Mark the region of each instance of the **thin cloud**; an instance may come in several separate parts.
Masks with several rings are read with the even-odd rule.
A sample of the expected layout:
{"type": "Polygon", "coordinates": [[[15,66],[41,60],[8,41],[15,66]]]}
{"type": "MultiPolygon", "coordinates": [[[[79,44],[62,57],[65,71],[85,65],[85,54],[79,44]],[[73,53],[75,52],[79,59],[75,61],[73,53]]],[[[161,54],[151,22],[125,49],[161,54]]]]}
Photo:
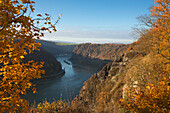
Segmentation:
{"type": "Polygon", "coordinates": [[[67,29],[59,30],[56,32],[51,34],[47,33],[46,32],[44,40],[61,41],[66,41],[78,43],[88,42],[93,43],[132,43],[134,40],[132,36],[130,36],[130,32],[132,31],[124,30],[109,30],[93,29],[87,28],[83,27],[85,28],[79,28],[67,29]]]}

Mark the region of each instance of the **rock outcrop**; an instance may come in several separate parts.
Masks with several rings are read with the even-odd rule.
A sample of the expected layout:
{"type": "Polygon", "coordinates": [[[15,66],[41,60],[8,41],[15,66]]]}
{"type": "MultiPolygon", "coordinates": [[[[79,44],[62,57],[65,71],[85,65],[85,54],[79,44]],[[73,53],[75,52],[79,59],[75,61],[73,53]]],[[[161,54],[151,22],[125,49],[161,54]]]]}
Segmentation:
{"type": "Polygon", "coordinates": [[[118,103],[120,98],[122,97],[123,87],[126,83],[126,76],[125,76],[128,69],[129,68],[128,65],[131,61],[139,57],[143,57],[147,54],[135,52],[131,50],[130,51],[123,54],[118,58],[104,66],[102,70],[99,72],[93,75],[92,76],[90,79],[85,82],[82,88],[79,93],[80,94],[76,96],[72,102],[72,109],[87,109],[89,113],[90,112],[112,112],[117,113],[119,109],[119,107],[118,103]]]}
{"type": "Polygon", "coordinates": [[[128,44],[96,44],[87,43],[83,44],[80,44],[75,47],[73,51],[75,55],[76,54],[86,57],[95,58],[103,60],[113,60],[117,57],[122,55],[124,52],[129,46],[128,44]]]}
{"type": "Polygon", "coordinates": [[[74,48],[72,56],[70,60],[74,63],[77,64],[85,65],[89,65],[97,67],[100,67],[100,69],[107,64],[107,63],[112,61],[116,59],[117,61],[121,60],[120,57],[123,53],[129,46],[128,44],[96,44],[87,43],[83,44],[80,44],[78,45],[74,48]]]}

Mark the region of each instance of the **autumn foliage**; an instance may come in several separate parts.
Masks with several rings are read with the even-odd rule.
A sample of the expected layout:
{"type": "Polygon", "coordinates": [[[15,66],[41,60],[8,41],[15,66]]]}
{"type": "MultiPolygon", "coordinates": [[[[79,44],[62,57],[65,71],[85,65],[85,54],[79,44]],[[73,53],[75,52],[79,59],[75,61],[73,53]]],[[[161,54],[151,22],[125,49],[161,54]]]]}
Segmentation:
{"type": "MultiPolygon", "coordinates": [[[[150,18],[152,21],[150,29],[149,27],[150,41],[150,45],[152,52],[150,52],[152,59],[152,70],[149,71],[152,72],[145,75],[153,79],[149,79],[147,83],[142,86],[138,85],[137,87],[134,87],[134,85],[129,86],[126,90],[126,94],[125,98],[120,100],[122,106],[130,111],[140,113],[147,112],[145,113],[162,112],[160,113],[165,112],[165,113],[170,111],[170,102],[169,104],[170,97],[169,99],[170,91],[170,81],[169,77],[170,73],[170,42],[169,38],[170,32],[170,13],[169,9],[170,5],[170,1],[168,0],[155,0],[155,6],[151,8],[151,13],[150,18]]],[[[140,76],[144,76],[144,69],[142,75],[140,76]]],[[[142,80],[137,80],[140,81],[142,80]]]]}
{"type": "Polygon", "coordinates": [[[25,112],[27,111],[28,105],[27,101],[23,99],[21,99],[20,94],[26,94],[26,90],[30,88],[32,88],[34,94],[36,90],[30,80],[34,78],[40,78],[42,73],[43,75],[45,71],[40,69],[43,67],[43,62],[38,63],[40,62],[28,61],[27,63],[23,63],[22,61],[28,53],[32,53],[34,50],[38,50],[38,47],[40,47],[40,43],[36,43],[36,39],[40,39],[39,38],[44,36],[43,31],[47,31],[51,32],[51,30],[52,30],[56,31],[55,26],[58,21],[58,20],[52,25],[50,21],[50,17],[49,14],[45,14],[44,18],[41,14],[37,14],[37,18],[33,19],[30,17],[29,13],[34,12],[34,9],[35,10],[33,5],[35,2],[31,0],[0,0],[0,112],[17,112],[15,111],[25,112]],[[40,22],[44,24],[44,26],[39,26],[40,22]]]}

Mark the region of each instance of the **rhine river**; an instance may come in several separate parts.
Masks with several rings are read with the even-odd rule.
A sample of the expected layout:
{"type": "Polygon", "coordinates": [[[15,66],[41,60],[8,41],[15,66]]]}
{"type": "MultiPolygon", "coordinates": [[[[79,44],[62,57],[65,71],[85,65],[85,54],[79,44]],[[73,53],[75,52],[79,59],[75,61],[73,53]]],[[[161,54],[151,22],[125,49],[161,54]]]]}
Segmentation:
{"type": "Polygon", "coordinates": [[[88,80],[91,76],[93,74],[99,71],[99,69],[89,66],[84,66],[75,64],[71,64],[73,63],[69,61],[70,55],[61,55],[57,57],[57,60],[61,63],[62,67],[65,71],[65,73],[64,75],[60,77],[56,77],[45,79],[38,80],[35,82],[37,90],[37,93],[33,94],[32,91],[28,91],[26,96],[24,96],[25,99],[29,101],[30,104],[34,102],[34,101],[37,103],[41,102],[46,99],[47,101],[52,102],[55,98],[55,100],[59,100],[60,98],[67,101],[71,101],[77,94],[78,96],[79,91],[83,85],[84,81],[88,80]]]}

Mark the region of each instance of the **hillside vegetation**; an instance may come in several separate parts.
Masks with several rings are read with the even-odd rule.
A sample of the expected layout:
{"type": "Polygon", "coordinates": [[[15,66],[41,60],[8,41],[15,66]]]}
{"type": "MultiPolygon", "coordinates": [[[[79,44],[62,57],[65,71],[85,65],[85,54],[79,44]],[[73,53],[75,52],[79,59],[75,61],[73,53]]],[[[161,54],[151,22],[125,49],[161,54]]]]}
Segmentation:
{"type": "Polygon", "coordinates": [[[170,112],[170,102],[169,104],[170,96],[169,98],[170,92],[170,40],[169,36],[170,32],[169,30],[170,26],[169,19],[170,18],[169,11],[169,1],[165,0],[155,0],[155,6],[151,10],[151,15],[147,17],[146,16],[142,16],[138,19],[151,29],[137,29],[140,30],[140,37],[138,41],[131,44],[127,50],[121,57],[121,61],[114,61],[108,64],[98,73],[93,75],[89,80],[85,82],[78,96],[74,99],[70,108],[69,108],[72,112],[79,111],[85,112],[110,113],[134,112],[141,113],[151,113],[155,112],[166,113],[170,112]]]}
{"type": "Polygon", "coordinates": [[[73,51],[72,57],[70,59],[72,63],[77,64],[86,65],[90,65],[96,67],[100,69],[104,66],[109,62],[114,61],[112,60],[117,60],[117,61],[121,60],[121,57],[124,52],[125,51],[126,51],[129,46],[129,44],[94,44],[88,43],[84,43],[76,46],[73,51]]]}
{"type": "Polygon", "coordinates": [[[34,50],[38,50],[41,44],[36,43],[36,39],[40,39],[40,37],[44,37],[44,32],[47,31],[51,33],[52,31],[56,31],[56,26],[61,16],[60,14],[57,20],[52,22],[52,17],[46,13],[42,16],[41,14],[34,15],[34,19],[31,15],[31,11],[33,13],[35,9],[35,0],[0,0],[0,112],[2,113],[7,112],[12,113],[16,113],[20,112],[24,113],[28,112],[29,105],[27,101],[21,98],[21,94],[26,95],[28,89],[32,89],[33,93],[37,92],[36,91],[35,84],[32,83],[32,79],[36,79],[41,78],[41,75],[46,71],[42,70],[43,62],[35,62],[32,60],[24,63],[23,60],[28,53],[32,53],[34,50]]]}
{"type": "MultiPolygon", "coordinates": [[[[95,58],[103,60],[112,60],[103,67],[101,71],[91,76],[91,78],[84,83],[82,88],[79,93],[72,102],[69,103],[62,100],[53,101],[52,103],[45,101],[35,106],[30,107],[27,101],[20,97],[21,94],[26,94],[26,90],[31,88],[35,94],[36,89],[30,80],[41,77],[44,72],[41,68],[43,67],[43,62],[38,63],[33,61],[29,61],[25,63],[22,62],[24,58],[28,55],[28,59],[31,58],[31,54],[28,54],[27,49],[30,53],[39,48],[40,44],[36,43],[36,39],[45,35],[40,32],[45,30],[51,32],[49,28],[55,28],[51,30],[56,31],[55,26],[51,24],[49,15],[47,13],[44,21],[48,22],[50,27],[43,27],[39,28],[35,26],[34,20],[27,14],[28,3],[32,12],[34,11],[34,1],[28,0],[20,0],[21,2],[17,0],[10,2],[5,0],[0,1],[5,7],[0,7],[2,12],[0,18],[1,27],[0,34],[1,32],[0,49],[0,96],[0,112],[13,112],[15,113],[20,112],[27,113],[25,112],[36,113],[90,113],[170,113],[170,43],[170,0],[155,0],[155,5],[150,9],[151,14],[148,16],[141,16],[139,19],[145,27],[135,29],[139,34],[139,40],[129,45],[125,45],[121,44],[117,45],[102,44],[80,44],[75,48],[74,53],[85,57],[95,58]],[[19,26],[22,30],[17,30],[19,26]],[[20,41],[15,42],[16,39],[20,41]]],[[[34,60],[39,60],[44,59],[48,62],[46,67],[55,66],[54,60],[50,61],[49,57],[41,48],[41,52],[32,55],[34,60]],[[40,58],[36,57],[39,53],[40,58]]],[[[39,13],[37,16],[42,17],[39,13]]],[[[49,50],[53,51],[50,46],[49,50]]],[[[39,24],[39,21],[35,22],[39,24]]],[[[52,54],[56,56],[56,53],[52,54]]]]}
{"type": "Polygon", "coordinates": [[[44,65],[42,69],[45,70],[45,75],[43,76],[47,76],[52,74],[56,74],[63,71],[61,66],[60,62],[58,62],[54,56],[53,56],[48,52],[44,49],[42,48],[40,48],[40,51],[35,51],[32,53],[28,54],[25,58],[23,62],[27,62],[33,60],[36,62],[44,62],[44,65]]]}
{"type": "Polygon", "coordinates": [[[73,51],[75,55],[76,54],[86,57],[95,58],[103,60],[113,60],[118,57],[122,55],[125,50],[127,50],[127,49],[129,45],[127,44],[96,44],[87,43],[83,44],[80,44],[75,47],[73,51]]]}
{"type": "Polygon", "coordinates": [[[103,68],[100,72],[93,75],[92,76],[90,79],[85,82],[77,97],[72,101],[71,110],[85,110],[82,112],[94,112],[98,113],[107,112],[112,112],[117,113],[121,111],[122,109],[119,104],[119,100],[122,98],[123,90],[124,85],[128,83],[129,78],[128,78],[132,73],[130,70],[134,72],[138,71],[136,70],[132,70],[131,65],[139,65],[142,63],[139,61],[147,56],[146,53],[140,52],[134,52],[133,50],[129,50],[131,51],[125,52],[121,57],[120,55],[121,60],[117,61],[116,60],[109,63],[105,66],[103,68]]]}
{"type": "Polygon", "coordinates": [[[73,49],[77,46],[74,44],[66,43],[62,43],[49,41],[41,40],[37,40],[37,42],[41,43],[41,47],[43,48],[51,54],[56,57],[57,55],[62,54],[72,54],[73,49]]]}
{"type": "MultiPolygon", "coordinates": [[[[169,104],[170,97],[170,47],[170,42],[169,38],[170,32],[170,23],[169,19],[170,17],[169,8],[170,0],[155,0],[155,6],[151,8],[151,12],[150,16],[142,16],[139,18],[141,22],[149,27],[149,29],[137,29],[140,36],[139,40],[129,45],[126,51],[120,55],[120,60],[115,59],[111,62],[104,66],[102,70],[98,73],[94,74],[90,79],[85,82],[82,88],[79,93],[69,105],[65,104],[58,109],[54,110],[59,112],[74,113],[170,113],[170,102],[169,104]]],[[[81,50],[78,49],[78,45],[74,52],[83,56],[100,56],[102,58],[99,53],[94,51],[97,48],[89,49],[94,45],[87,44],[86,46],[80,45],[81,50]],[[88,54],[93,52],[95,54],[88,54]]],[[[48,109],[44,109],[39,107],[39,111],[48,111],[48,109]]],[[[51,104],[47,102],[44,106],[49,104],[49,108],[53,106],[53,103],[51,104]]],[[[107,50],[103,49],[106,54],[107,50]]],[[[108,56],[104,58],[109,58],[108,56]]],[[[59,101],[56,105],[60,103],[59,101]]],[[[102,50],[99,52],[102,53],[102,50]]]]}

